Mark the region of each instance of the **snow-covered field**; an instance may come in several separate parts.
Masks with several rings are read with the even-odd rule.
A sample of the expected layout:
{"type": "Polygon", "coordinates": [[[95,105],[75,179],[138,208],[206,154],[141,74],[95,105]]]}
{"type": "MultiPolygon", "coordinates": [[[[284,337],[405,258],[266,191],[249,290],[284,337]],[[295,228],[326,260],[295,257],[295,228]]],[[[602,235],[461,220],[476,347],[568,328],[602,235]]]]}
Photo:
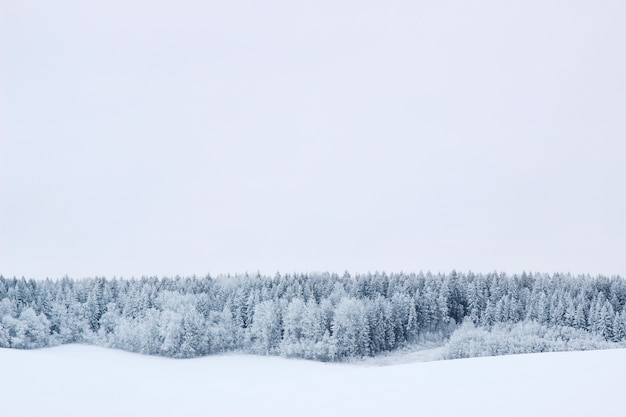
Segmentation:
{"type": "Polygon", "coordinates": [[[187,360],[181,360],[144,356],[96,347],[72,345],[31,351],[0,349],[0,416],[93,417],[154,416],[478,416],[624,416],[626,411],[623,395],[626,389],[626,349],[598,351],[536,354],[446,361],[402,363],[386,366],[331,364],[267,357],[243,356],[218,356],[187,360]]]}

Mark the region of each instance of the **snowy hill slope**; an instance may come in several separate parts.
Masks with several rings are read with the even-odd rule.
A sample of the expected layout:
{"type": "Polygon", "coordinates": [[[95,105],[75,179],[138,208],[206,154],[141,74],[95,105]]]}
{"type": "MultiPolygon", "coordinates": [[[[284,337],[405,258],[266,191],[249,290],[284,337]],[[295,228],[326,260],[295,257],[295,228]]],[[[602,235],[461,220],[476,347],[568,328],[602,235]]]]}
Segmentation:
{"type": "Polygon", "coordinates": [[[381,367],[319,363],[270,357],[238,356],[218,356],[187,360],[181,360],[144,356],[95,347],[72,345],[31,351],[0,349],[0,416],[93,416],[334,416],[412,416],[417,415],[442,416],[462,415],[467,416],[588,416],[592,415],[617,416],[626,413],[621,399],[626,387],[626,349],[615,350],[538,354],[405,364],[381,367]]]}

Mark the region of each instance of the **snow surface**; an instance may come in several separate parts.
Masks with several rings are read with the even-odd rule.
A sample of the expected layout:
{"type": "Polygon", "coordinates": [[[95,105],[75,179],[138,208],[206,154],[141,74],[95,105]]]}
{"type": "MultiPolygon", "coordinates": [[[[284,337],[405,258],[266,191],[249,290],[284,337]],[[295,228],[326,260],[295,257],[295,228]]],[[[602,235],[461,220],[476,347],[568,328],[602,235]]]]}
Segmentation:
{"type": "Polygon", "coordinates": [[[370,366],[321,363],[280,358],[231,355],[182,360],[145,356],[90,346],[72,345],[31,351],[0,349],[0,416],[81,416],[279,416],[505,416],[623,416],[626,412],[622,398],[626,387],[626,349],[580,352],[535,354],[429,362],[404,363],[387,366],[370,366]]]}

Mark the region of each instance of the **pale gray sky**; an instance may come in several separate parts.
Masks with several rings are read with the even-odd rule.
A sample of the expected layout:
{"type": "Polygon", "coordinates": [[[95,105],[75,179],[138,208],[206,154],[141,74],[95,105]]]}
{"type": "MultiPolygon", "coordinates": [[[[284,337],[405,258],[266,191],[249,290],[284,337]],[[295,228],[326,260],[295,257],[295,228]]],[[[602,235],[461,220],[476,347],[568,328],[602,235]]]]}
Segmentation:
{"type": "Polygon", "coordinates": [[[29,277],[179,275],[234,272],[349,271],[521,271],[626,274],[626,3],[622,1],[416,1],[290,1],[0,0],[0,275],[29,277]]]}

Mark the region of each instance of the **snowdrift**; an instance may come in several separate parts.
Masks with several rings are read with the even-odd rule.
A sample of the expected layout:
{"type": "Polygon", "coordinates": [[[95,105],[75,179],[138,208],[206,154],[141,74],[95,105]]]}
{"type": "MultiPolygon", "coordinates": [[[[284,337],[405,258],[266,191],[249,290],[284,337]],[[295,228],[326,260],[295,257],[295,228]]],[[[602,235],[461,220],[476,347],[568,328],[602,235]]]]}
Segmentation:
{"type": "Polygon", "coordinates": [[[417,415],[440,416],[622,416],[625,412],[622,399],[626,388],[626,349],[580,352],[533,354],[405,364],[399,356],[396,365],[376,366],[330,364],[270,357],[226,355],[184,360],[145,356],[91,346],[70,345],[38,350],[0,349],[0,415],[4,417],[25,416],[71,417],[152,416],[413,416],[417,415]]]}

